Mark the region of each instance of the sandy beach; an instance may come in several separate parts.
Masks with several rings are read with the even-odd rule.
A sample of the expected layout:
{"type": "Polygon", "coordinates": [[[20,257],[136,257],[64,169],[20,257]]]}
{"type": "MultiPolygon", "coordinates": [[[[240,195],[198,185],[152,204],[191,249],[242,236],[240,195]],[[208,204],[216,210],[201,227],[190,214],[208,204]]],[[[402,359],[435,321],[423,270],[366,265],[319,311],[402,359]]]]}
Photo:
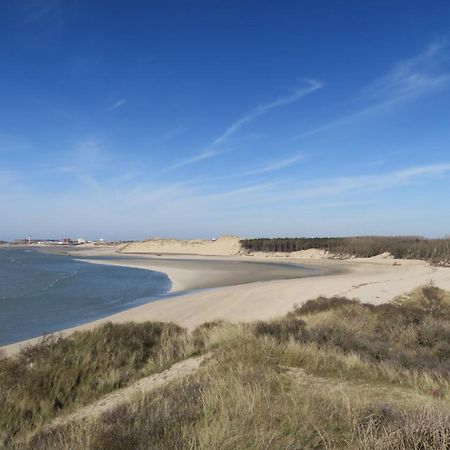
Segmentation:
{"type": "Polygon", "coordinates": [[[172,255],[168,254],[161,255],[129,254],[118,253],[110,249],[97,249],[72,253],[72,256],[84,262],[95,264],[115,265],[163,272],[168,275],[172,283],[171,292],[174,293],[202,289],[221,288],[227,286],[241,285],[256,282],[264,282],[282,279],[295,279],[307,276],[320,276],[333,272],[344,270],[336,265],[325,265],[308,261],[303,262],[288,259],[233,256],[211,256],[187,254],[172,255]]]}
{"type": "MultiPolygon", "coordinates": [[[[248,321],[268,319],[285,314],[298,304],[321,295],[328,296],[341,295],[376,304],[389,301],[396,296],[430,282],[445,289],[450,289],[450,269],[430,266],[427,262],[406,260],[397,261],[386,258],[378,258],[342,260],[325,259],[310,253],[306,259],[284,255],[278,256],[263,254],[246,256],[144,255],[123,255],[110,248],[95,249],[77,250],[70,254],[78,259],[95,264],[110,264],[165,272],[173,282],[172,291],[179,294],[127,310],[62,332],[63,334],[88,329],[109,321],[118,322],[155,320],[162,321],[172,321],[191,330],[203,322],[219,319],[234,321],[248,321]],[[297,264],[312,269],[310,275],[299,279],[297,264]],[[281,267],[280,263],[289,264],[281,267]]],[[[10,354],[39,338],[29,340],[5,346],[3,350],[10,354]]]]}

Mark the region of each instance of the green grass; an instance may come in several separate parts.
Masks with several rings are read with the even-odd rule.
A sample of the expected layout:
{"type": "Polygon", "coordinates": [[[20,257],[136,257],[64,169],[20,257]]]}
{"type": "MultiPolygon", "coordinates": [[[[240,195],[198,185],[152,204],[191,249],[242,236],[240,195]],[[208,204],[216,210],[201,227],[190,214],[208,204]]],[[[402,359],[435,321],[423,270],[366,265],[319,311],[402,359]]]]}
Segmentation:
{"type": "Polygon", "coordinates": [[[1,380],[7,379],[8,389],[1,388],[5,400],[23,414],[23,405],[39,414],[39,420],[22,417],[13,433],[1,422],[5,448],[113,450],[126,449],[319,449],[450,449],[450,294],[431,286],[426,286],[385,305],[375,306],[344,298],[321,298],[308,302],[279,320],[241,324],[214,322],[205,324],[189,334],[173,325],[152,324],[109,326],[54,342],[50,341],[26,352],[17,359],[3,358],[1,380]],[[51,424],[52,418],[64,411],[75,409],[104,393],[162,369],[179,358],[207,352],[212,355],[195,374],[149,393],[136,395],[126,403],[99,417],[84,421],[51,424]],[[67,388],[62,408],[55,411],[51,398],[68,375],[78,370],[85,374],[74,397],[67,388]],[[49,376],[52,380],[52,389],[42,387],[49,376]],[[39,404],[46,405],[51,411],[42,415],[39,404]],[[17,371],[24,371],[27,375],[13,376],[17,371]]]}

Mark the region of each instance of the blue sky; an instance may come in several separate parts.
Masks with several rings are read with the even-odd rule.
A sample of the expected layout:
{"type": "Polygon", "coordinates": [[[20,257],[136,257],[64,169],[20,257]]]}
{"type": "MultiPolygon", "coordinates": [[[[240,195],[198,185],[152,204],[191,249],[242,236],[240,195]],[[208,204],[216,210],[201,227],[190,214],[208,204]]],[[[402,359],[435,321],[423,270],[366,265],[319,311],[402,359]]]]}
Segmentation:
{"type": "Polygon", "coordinates": [[[169,1],[23,0],[0,3],[0,240],[25,236],[136,239],[152,236],[211,237],[226,233],[244,236],[297,236],[375,234],[415,234],[439,237],[450,233],[450,4],[446,1],[229,1],[169,1]]]}

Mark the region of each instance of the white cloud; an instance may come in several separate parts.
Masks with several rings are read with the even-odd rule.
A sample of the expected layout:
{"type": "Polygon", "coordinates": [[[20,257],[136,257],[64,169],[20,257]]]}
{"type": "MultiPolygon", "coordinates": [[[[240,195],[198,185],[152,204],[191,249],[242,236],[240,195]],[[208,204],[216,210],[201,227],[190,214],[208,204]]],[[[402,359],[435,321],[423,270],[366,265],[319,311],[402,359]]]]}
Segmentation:
{"type": "MultiPolygon", "coordinates": [[[[324,232],[336,233],[335,225],[326,224],[312,215],[307,216],[307,210],[320,202],[324,206],[320,210],[321,217],[333,217],[326,208],[350,207],[358,208],[375,200],[369,192],[387,190],[423,182],[438,182],[439,178],[450,174],[450,162],[409,167],[389,172],[357,176],[323,178],[300,183],[296,180],[282,179],[265,183],[250,184],[242,183],[220,190],[213,184],[198,186],[191,182],[179,183],[158,183],[154,181],[135,183],[123,183],[113,178],[99,181],[95,184],[83,183],[80,190],[69,189],[53,192],[51,196],[25,185],[22,189],[0,190],[0,216],[8,218],[8,228],[19,236],[29,233],[50,236],[54,234],[81,235],[111,238],[135,238],[158,234],[182,236],[188,233],[201,233],[237,232],[245,227],[252,233],[262,233],[268,229],[277,234],[299,225],[309,227],[311,233],[317,233],[315,226],[321,226],[324,232]],[[29,223],[34,227],[29,230],[29,223]]],[[[0,173],[0,179],[8,182],[9,178],[0,173]]]]}
{"type": "Polygon", "coordinates": [[[291,203],[296,200],[313,200],[321,198],[328,198],[332,199],[339,195],[360,194],[376,191],[382,191],[408,185],[427,178],[444,175],[450,173],[450,163],[443,163],[411,167],[395,171],[370,175],[334,177],[322,178],[301,183],[294,181],[282,179],[278,181],[274,181],[252,185],[247,185],[213,194],[204,194],[205,198],[223,198],[234,197],[236,202],[240,202],[244,205],[260,206],[272,203],[284,204],[291,203]],[[242,193],[246,194],[243,198],[242,193]]]}
{"type": "Polygon", "coordinates": [[[99,190],[100,188],[100,183],[96,180],[94,176],[84,170],[74,166],[62,166],[57,169],[62,173],[74,175],[80,183],[92,189],[99,190]]]}
{"type": "Polygon", "coordinates": [[[228,141],[228,139],[245,125],[271,111],[277,108],[300,101],[304,97],[320,89],[323,85],[320,81],[314,80],[306,80],[308,85],[306,87],[297,89],[290,96],[281,97],[274,101],[257,106],[254,110],[243,116],[226,129],[222,134],[213,140],[206,150],[190,157],[182,160],[170,166],[167,170],[183,167],[218,155],[225,152],[215,149],[228,141]]]}
{"type": "Polygon", "coordinates": [[[127,103],[127,99],[123,98],[124,99],[120,99],[113,104],[113,105],[108,108],[108,111],[113,111],[118,109],[127,103]]]}
{"type": "Polygon", "coordinates": [[[241,174],[242,176],[262,174],[279,170],[287,168],[292,166],[296,164],[305,158],[305,156],[302,152],[302,154],[297,154],[292,156],[277,160],[271,162],[266,165],[261,167],[254,170],[250,170],[241,174]]]}
{"type": "Polygon", "coordinates": [[[238,131],[242,126],[276,108],[297,102],[307,95],[323,87],[323,85],[320,81],[314,80],[306,80],[308,84],[307,87],[298,89],[290,95],[285,97],[281,97],[274,101],[259,106],[249,113],[238,120],[228,128],[218,137],[212,142],[211,147],[215,147],[224,143],[228,140],[228,138],[238,131]]]}
{"type": "Polygon", "coordinates": [[[443,44],[433,44],[423,52],[416,56],[398,63],[385,75],[366,86],[358,96],[358,100],[366,102],[366,106],[351,113],[344,115],[311,130],[302,133],[292,138],[294,140],[315,135],[333,128],[350,123],[356,119],[375,113],[387,110],[400,103],[412,100],[422,95],[428,94],[449,85],[450,79],[450,71],[448,53],[448,46],[443,44]]]}
{"type": "Polygon", "coordinates": [[[160,142],[164,142],[175,138],[189,131],[189,127],[185,125],[180,125],[163,134],[158,140],[160,142]]]}
{"type": "Polygon", "coordinates": [[[450,163],[443,163],[411,167],[391,172],[370,175],[339,177],[327,179],[323,179],[303,185],[296,186],[293,194],[289,194],[287,198],[314,198],[323,196],[340,194],[352,191],[357,193],[366,190],[372,191],[385,190],[400,186],[409,184],[425,176],[442,175],[450,172],[450,163]]]}
{"type": "Polygon", "coordinates": [[[450,72],[441,72],[446,61],[447,46],[436,43],[429,47],[423,52],[412,58],[402,61],[395,65],[393,69],[380,79],[376,80],[364,89],[362,94],[370,98],[383,98],[387,99],[392,98],[399,100],[412,97],[435,89],[448,82],[450,78],[450,72]]]}
{"type": "Polygon", "coordinates": [[[201,153],[194,155],[191,157],[182,160],[170,166],[163,170],[166,171],[176,169],[182,167],[213,157],[223,153],[223,151],[217,150],[208,150],[201,153]]]}
{"type": "Polygon", "coordinates": [[[236,179],[236,178],[252,176],[261,175],[273,172],[287,168],[295,165],[306,158],[304,153],[299,153],[279,159],[271,161],[266,164],[251,170],[237,172],[222,176],[218,176],[206,178],[201,179],[201,181],[214,181],[236,179]]]}

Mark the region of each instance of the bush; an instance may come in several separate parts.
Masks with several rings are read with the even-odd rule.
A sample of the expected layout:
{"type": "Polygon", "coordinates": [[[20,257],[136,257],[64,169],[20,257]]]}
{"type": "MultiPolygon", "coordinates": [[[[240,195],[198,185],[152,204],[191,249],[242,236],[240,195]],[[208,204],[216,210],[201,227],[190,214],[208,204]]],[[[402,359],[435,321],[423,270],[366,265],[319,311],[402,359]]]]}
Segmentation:
{"type": "Polygon", "coordinates": [[[314,343],[321,347],[334,347],[345,353],[355,353],[365,360],[371,362],[383,362],[395,368],[402,368],[418,370],[427,370],[445,376],[450,375],[450,297],[448,293],[432,286],[426,286],[395,300],[392,304],[382,305],[371,305],[340,297],[326,298],[322,297],[307,302],[282,319],[269,322],[256,322],[254,329],[254,334],[271,336],[282,342],[292,339],[302,343],[314,343]]]}
{"type": "Polygon", "coordinates": [[[257,336],[265,335],[273,337],[282,343],[292,337],[301,343],[307,339],[306,323],[302,320],[297,318],[287,318],[279,321],[267,322],[260,321],[255,324],[254,331],[257,336]]]}
{"type": "Polygon", "coordinates": [[[345,305],[350,305],[359,304],[358,300],[352,300],[345,297],[333,297],[329,298],[321,296],[313,300],[310,300],[300,306],[296,306],[292,314],[297,315],[304,315],[317,313],[334,309],[340,308],[345,305]]]}

